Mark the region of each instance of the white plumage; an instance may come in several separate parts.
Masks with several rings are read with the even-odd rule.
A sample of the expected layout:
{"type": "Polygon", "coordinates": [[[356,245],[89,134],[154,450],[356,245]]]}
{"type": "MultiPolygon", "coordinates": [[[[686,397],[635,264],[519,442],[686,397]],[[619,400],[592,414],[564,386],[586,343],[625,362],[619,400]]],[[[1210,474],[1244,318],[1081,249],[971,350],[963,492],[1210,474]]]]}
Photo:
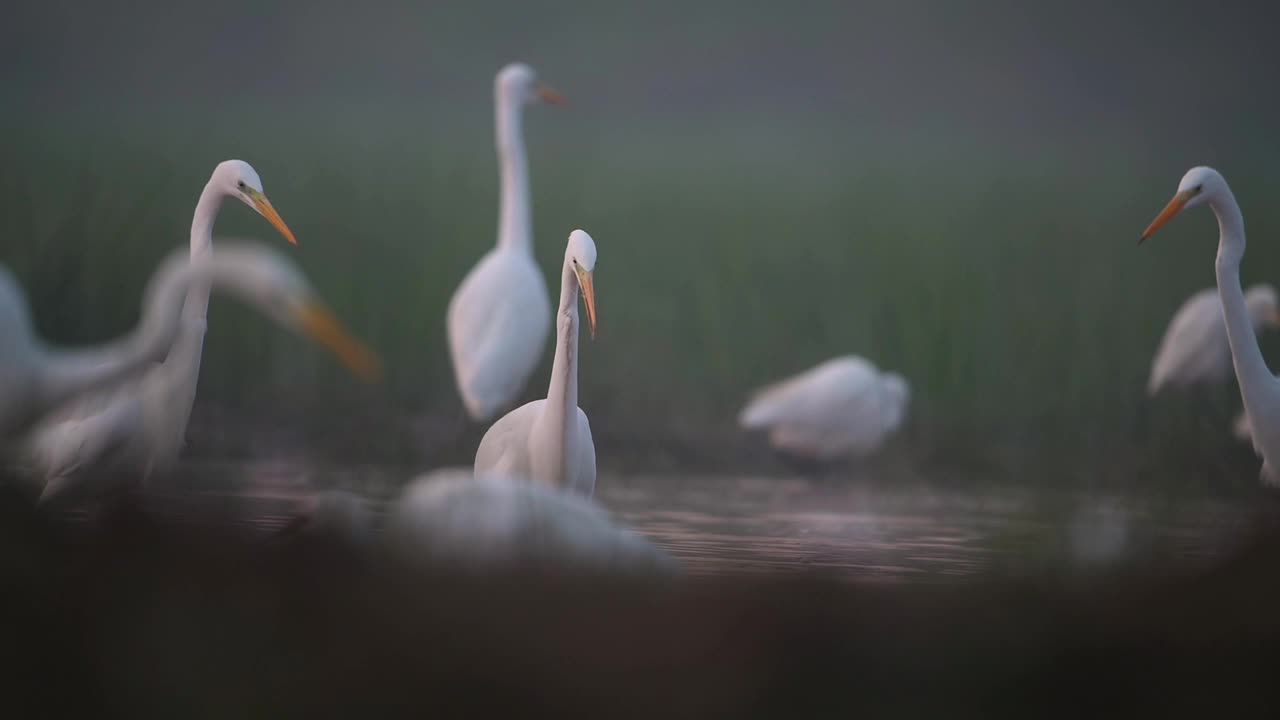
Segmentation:
{"type": "MultiPolygon", "coordinates": [[[[28,455],[52,492],[72,474],[106,464],[145,478],[154,469],[168,467],[177,461],[185,441],[185,433],[196,394],[204,338],[207,327],[208,285],[196,284],[178,304],[183,309],[178,335],[162,363],[156,363],[134,380],[98,394],[82,398],[33,430],[28,455]]],[[[212,228],[225,199],[237,199],[261,214],[292,244],[295,238],[263,192],[260,177],[248,163],[231,159],[217,165],[199,197],[192,221],[189,252],[192,262],[208,256],[213,246],[212,228]]]]}
{"type": "MultiPolygon", "coordinates": [[[[1165,387],[1184,387],[1200,383],[1224,383],[1232,374],[1231,354],[1221,303],[1216,289],[1204,289],[1187,299],[1173,317],[1162,339],[1153,362],[1147,389],[1149,395],[1154,395],[1165,387]]],[[[1276,291],[1269,283],[1251,286],[1245,294],[1245,303],[1255,332],[1264,327],[1278,327],[1280,320],[1276,291]]]]}
{"type": "Polygon", "coordinates": [[[1263,458],[1260,480],[1266,485],[1280,485],[1280,407],[1280,381],[1270,372],[1257,340],[1255,322],[1238,276],[1246,247],[1243,214],[1225,179],[1212,168],[1201,166],[1190,169],[1183,177],[1173,197],[1140,236],[1141,243],[1184,209],[1207,203],[1218,221],[1219,239],[1215,267],[1218,293],[1230,348],[1232,363],[1240,389],[1255,448],[1263,458]]]}
{"type": "MultiPolygon", "coordinates": [[[[22,458],[28,470],[44,482],[43,500],[81,485],[87,470],[99,471],[104,479],[109,471],[123,470],[127,479],[138,479],[147,468],[138,468],[137,462],[149,463],[157,447],[170,447],[183,430],[173,419],[178,416],[185,422],[186,410],[175,405],[171,379],[154,374],[169,370],[160,364],[151,373],[117,385],[115,391],[89,397],[82,402],[77,399],[45,418],[42,428],[27,439],[22,458]]],[[[256,244],[232,243],[191,261],[181,253],[172,254],[156,273],[153,290],[148,293],[148,318],[163,317],[148,324],[176,327],[188,286],[212,287],[234,293],[282,325],[324,344],[355,372],[369,378],[378,371],[376,357],[353,339],[318,299],[294,263],[256,244]]]]}
{"type": "Polygon", "coordinates": [[[548,293],[541,271],[528,253],[500,248],[488,252],[465,278],[448,306],[447,326],[456,381],[468,413],[475,420],[486,420],[516,401],[541,358],[551,320],[548,293]]]}
{"type": "Polygon", "coordinates": [[[580,293],[586,306],[592,334],[595,327],[595,299],[592,275],[597,257],[594,241],[585,231],[575,230],[570,234],[562,270],[561,296],[557,316],[556,346],[547,398],[525,404],[502,417],[484,435],[477,451],[474,470],[477,475],[492,474],[526,478],[553,488],[563,489],[589,497],[593,491],[596,474],[595,451],[589,423],[585,414],[578,406],[577,360],[578,348],[578,300],[580,293]]]}
{"type": "Polygon", "coordinates": [[[453,565],[470,570],[527,567],[619,572],[674,572],[674,561],[645,538],[615,524],[605,510],[590,500],[562,493],[520,477],[474,476],[464,469],[437,471],[410,482],[392,507],[384,535],[392,554],[409,562],[453,565]]]}
{"type": "Polygon", "coordinates": [[[550,325],[550,304],[547,287],[533,256],[528,170],[521,128],[523,106],[534,101],[561,102],[560,95],[539,83],[530,67],[518,63],[502,68],[495,80],[496,143],[499,158],[501,187],[498,242],[467,275],[449,302],[446,319],[448,340],[458,390],[472,419],[485,420],[515,403],[541,357],[550,325]]]}
{"type": "Polygon", "coordinates": [[[768,430],[771,445],[782,451],[819,460],[828,460],[841,455],[865,456],[877,450],[889,435],[902,424],[911,392],[905,379],[895,373],[882,373],[866,359],[851,355],[831,359],[795,376],[759,390],[739,415],[739,425],[748,430],[768,430]]]}

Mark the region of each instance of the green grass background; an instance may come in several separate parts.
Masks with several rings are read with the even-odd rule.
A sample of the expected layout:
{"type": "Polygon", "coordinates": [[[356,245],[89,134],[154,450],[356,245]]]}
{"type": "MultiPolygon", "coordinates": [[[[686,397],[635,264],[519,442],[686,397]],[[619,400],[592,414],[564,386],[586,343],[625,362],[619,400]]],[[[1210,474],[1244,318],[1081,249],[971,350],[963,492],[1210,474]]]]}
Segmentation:
{"type": "MultiPolygon", "coordinates": [[[[911,425],[889,455],[931,474],[1012,477],[1024,482],[1172,482],[1252,486],[1251,455],[1225,436],[1235,392],[1146,400],[1143,392],[1150,359],[1169,318],[1187,294],[1211,285],[1216,227],[1207,209],[1189,213],[1139,249],[1136,236],[1175,189],[1182,167],[1136,143],[1044,143],[1036,153],[1003,147],[994,139],[922,136],[859,138],[837,124],[736,126],[732,117],[700,116],[686,125],[591,127],[569,109],[532,108],[528,121],[537,257],[553,282],[569,230],[585,227],[597,239],[600,333],[581,353],[581,397],[597,435],[603,465],[745,470],[774,462],[734,426],[734,415],[752,388],[837,354],[858,353],[911,379],[911,425]]],[[[216,162],[234,156],[250,161],[301,244],[287,249],[342,318],[383,356],[387,372],[382,386],[362,387],[325,355],[230,302],[214,302],[202,373],[199,405],[224,409],[250,427],[295,433],[316,452],[350,460],[465,461],[477,438],[454,436],[450,423],[459,411],[444,340],[444,307],[465,271],[495,240],[497,183],[489,107],[475,107],[468,122],[435,122],[414,107],[385,113],[230,112],[185,118],[142,117],[96,125],[80,117],[7,129],[0,189],[0,256],[23,280],[44,338],[70,344],[103,340],[131,326],[147,276],[164,253],[185,243],[195,199],[216,162]]],[[[1244,265],[1245,283],[1275,278],[1278,175],[1267,170],[1274,156],[1241,145],[1219,159],[1244,208],[1252,241],[1244,265]]],[[[234,203],[225,207],[216,232],[284,244],[261,218],[234,203]]],[[[525,397],[544,395],[551,349],[525,397]]]]}

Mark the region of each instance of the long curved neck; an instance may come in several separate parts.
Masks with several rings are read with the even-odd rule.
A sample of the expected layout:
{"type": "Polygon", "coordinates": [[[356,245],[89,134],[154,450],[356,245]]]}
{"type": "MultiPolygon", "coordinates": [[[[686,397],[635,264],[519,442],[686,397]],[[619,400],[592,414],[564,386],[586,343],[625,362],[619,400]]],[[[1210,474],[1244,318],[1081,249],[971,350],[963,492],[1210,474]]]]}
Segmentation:
{"type": "Polygon", "coordinates": [[[1246,409],[1251,411],[1261,396],[1274,390],[1274,380],[1266,364],[1258,344],[1239,278],[1239,271],[1246,245],[1243,216],[1235,199],[1228,190],[1223,197],[1210,203],[1218,221],[1220,230],[1219,249],[1216,264],[1217,283],[1234,366],[1246,409]]]}
{"type": "MultiPolygon", "coordinates": [[[[210,286],[208,282],[198,281],[192,283],[185,299],[178,336],[160,371],[165,375],[171,396],[167,399],[175,405],[178,421],[184,428],[194,403],[207,325],[207,311],[210,299],[210,286]]],[[[223,201],[224,194],[208,183],[202,192],[193,217],[190,236],[190,257],[193,262],[205,259],[212,253],[212,240],[213,226],[223,201]]]]}
{"type": "Polygon", "coordinates": [[[578,390],[576,361],[578,349],[578,290],[577,279],[567,261],[562,272],[561,296],[557,317],[557,330],[555,351],[546,402],[530,435],[538,454],[536,471],[560,486],[564,484],[567,461],[573,450],[570,445],[576,435],[578,403],[578,390]]]}
{"type": "MultiPolygon", "coordinates": [[[[205,258],[212,250],[212,236],[213,226],[223,201],[224,195],[208,183],[200,196],[193,218],[190,234],[190,255],[193,260],[205,258]]],[[[207,284],[197,283],[191,287],[184,309],[184,318],[203,321],[206,317],[209,298],[209,288],[207,284]]]]}
{"type": "Polygon", "coordinates": [[[502,86],[497,86],[495,93],[496,144],[500,168],[500,214],[498,236],[498,247],[502,249],[513,249],[531,252],[532,240],[528,169],[521,127],[523,110],[520,100],[505,93],[502,86]]]}

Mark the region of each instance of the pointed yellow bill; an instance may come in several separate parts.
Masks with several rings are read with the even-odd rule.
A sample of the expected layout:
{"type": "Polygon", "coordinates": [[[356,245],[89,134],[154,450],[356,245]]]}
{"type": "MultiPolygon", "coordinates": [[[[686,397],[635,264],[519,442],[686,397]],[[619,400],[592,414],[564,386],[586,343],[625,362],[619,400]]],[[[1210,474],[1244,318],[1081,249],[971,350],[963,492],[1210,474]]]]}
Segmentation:
{"type": "Polygon", "coordinates": [[[309,300],[303,304],[297,312],[298,321],[303,332],[333,352],[350,371],[366,381],[374,381],[380,377],[381,372],[379,359],[374,353],[350,335],[335,316],[319,301],[309,300]]]}
{"type": "Polygon", "coordinates": [[[252,201],[255,209],[266,219],[292,244],[297,245],[295,237],[282,218],[264,194],[253,190],[245,191],[252,201]]]}
{"type": "Polygon", "coordinates": [[[551,87],[542,83],[538,83],[535,88],[535,93],[541,101],[555,105],[564,105],[567,101],[563,95],[551,87]]]}
{"type": "Polygon", "coordinates": [[[1179,212],[1195,194],[1195,190],[1187,190],[1176,193],[1166,206],[1143,233],[1138,242],[1140,244],[1153,234],[1179,212]]]}
{"type": "Polygon", "coordinates": [[[595,298],[592,275],[590,271],[585,270],[580,267],[575,267],[575,269],[587,312],[591,337],[594,338],[596,327],[596,311],[595,298]]]}

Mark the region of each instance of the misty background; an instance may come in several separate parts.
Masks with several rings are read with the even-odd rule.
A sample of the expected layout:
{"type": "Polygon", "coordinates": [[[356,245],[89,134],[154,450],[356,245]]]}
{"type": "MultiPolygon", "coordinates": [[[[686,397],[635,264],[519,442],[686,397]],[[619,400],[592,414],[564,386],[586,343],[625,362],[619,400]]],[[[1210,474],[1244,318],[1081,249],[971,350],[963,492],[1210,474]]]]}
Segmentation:
{"type": "MultiPolygon", "coordinates": [[[[597,239],[600,334],[580,354],[581,405],[591,418],[602,469],[781,469],[733,420],[751,389],[838,354],[859,353],[913,382],[910,425],[875,467],[886,473],[1005,478],[1028,483],[1256,485],[1257,460],[1229,437],[1228,422],[1240,404],[1235,389],[1145,399],[1145,376],[1165,325],[1187,295],[1213,284],[1215,226],[1209,211],[1191,212],[1139,249],[1134,241],[1193,164],[1221,169],[1241,201],[1251,239],[1242,281],[1274,281],[1279,111],[1274,11],[1255,3],[1085,2],[1038,7],[1013,2],[647,3],[626,7],[590,2],[379,4],[230,1],[215,3],[18,3],[1,22],[0,259],[22,279],[43,337],[65,343],[103,341],[134,324],[145,280],[163,253],[185,243],[195,200],[217,161],[246,159],[301,243],[289,251],[343,320],[382,354],[388,375],[381,387],[360,386],[324,355],[232,303],[214,300],[190,445],[193,454],[251,453],[282,445],[335,460],[429,465],[468,461],[483,428],[462,432],[444,337],[444,307],[465,272],[496,239],[497,171],[493,147],[492,75],[505,63],[522,59],[570,100],[567,108],[533,107],[526,114],[537,254],[545,270],[557,268],[569,230],[582,226],[597,239]]],[[[215,232],[284,244],[258,216],[228,204],[215,232]]],[[[545,395],[550,348],[525,397],[545,395]]],[[[1277,359],[1276,337],[1262,344],[1277,359]]]]}

